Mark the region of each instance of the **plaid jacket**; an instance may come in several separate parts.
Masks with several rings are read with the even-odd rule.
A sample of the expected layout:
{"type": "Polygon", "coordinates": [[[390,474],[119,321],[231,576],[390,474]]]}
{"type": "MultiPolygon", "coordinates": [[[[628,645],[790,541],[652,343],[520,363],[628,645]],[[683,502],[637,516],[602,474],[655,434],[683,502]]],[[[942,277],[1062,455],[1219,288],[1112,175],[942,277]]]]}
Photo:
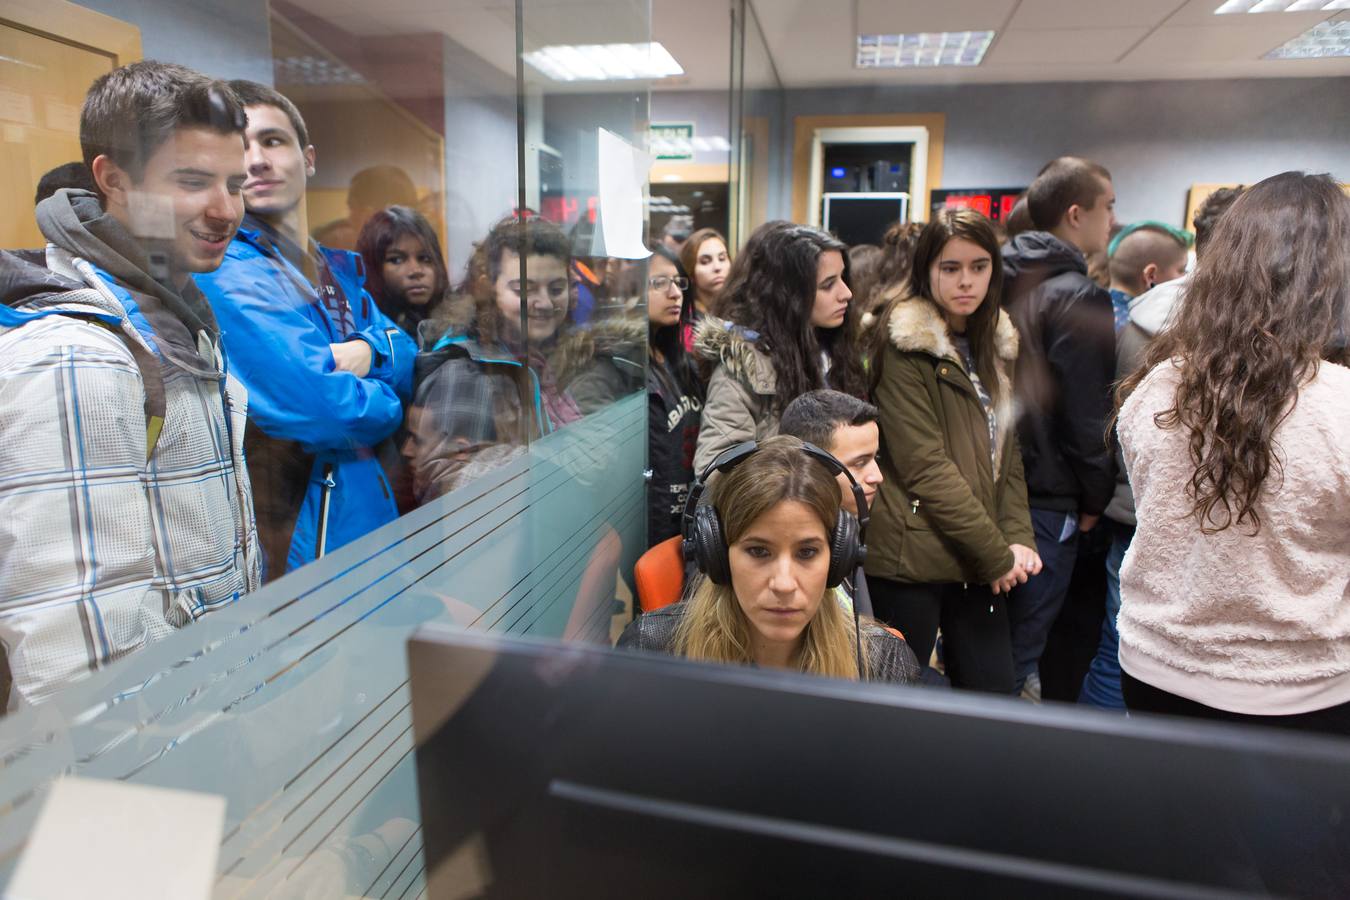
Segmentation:
{"type": "Polygon", "coordinates": [[[49,250],[49,258],[66,278],[78,277],[88,289],[58,290],[0,310],[0,494],[0,630],[17,694],[31,702],[41,700],[68,682],[150,643],[259,586],[259,556],[250,490],[242,459],[246,396],[225,373],[221,352],[202,333],[199,350],[216,372],[211,378],[173,366],[156,353],[148,323],[136,317],[134,298],[86,262],[49,250]],[[147,397],[161,389],[162,427],[149,417],[147,397]]]}
{"type": "Polygon", "coordinates": [[[525,453],[527,442],[554,429],[546,410],[538,373],[504,350],[493,350],[464,335],[447,335],[415,360],[414,398],[406,420],[408,438],[403,449],[412,475],[414,495],[420,506],[525,453]]]}

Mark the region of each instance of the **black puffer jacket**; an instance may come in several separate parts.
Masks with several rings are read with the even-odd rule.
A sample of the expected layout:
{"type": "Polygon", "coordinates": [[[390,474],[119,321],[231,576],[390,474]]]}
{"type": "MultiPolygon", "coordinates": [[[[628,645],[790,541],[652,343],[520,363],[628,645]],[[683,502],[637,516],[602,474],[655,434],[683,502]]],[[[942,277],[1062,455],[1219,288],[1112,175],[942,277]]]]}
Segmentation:
{"type": "MultiPolygon", "coordinates": [[[[890,632],[865,620],[863,626],[863,642],[867,652],[870,671],[868,680],[872,682],[912,684],[920,680],[920,668],[914,653],[907,643],[890,632]]],[[[687,606],[683,601],[662,608],[643,613],[626,627],[617,643],[617,647],[668,653],[673,653],[675,635],[687,606]]],[[[828,594],[823,602],[835,602],[828,594]]]]}
{"type": "Polygon", "coordinates": [[[1108,292],[1088,278],[1085,257],[1076,249],[1047,232],[1024,232],[1003,248],[1005,271],[1004,305],[1022,337],[1013,380],[1018,408],[1018,436],[1023,456],[1029,506],[1035,508],[1100,515],[1113,495],[1115,482],[1113,457],[1104,437],[1112,407],[1111,392],[1115,360],[1114,314],[1108,292]]]}

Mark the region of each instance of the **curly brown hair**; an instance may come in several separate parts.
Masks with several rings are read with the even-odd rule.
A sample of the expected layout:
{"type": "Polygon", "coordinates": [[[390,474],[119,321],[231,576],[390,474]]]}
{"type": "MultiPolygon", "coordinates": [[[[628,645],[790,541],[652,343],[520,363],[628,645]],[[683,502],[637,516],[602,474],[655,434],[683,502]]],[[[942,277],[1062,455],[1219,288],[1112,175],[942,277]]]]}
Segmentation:
{"type": "Polygon", "coordinates": [[[1316,373],[1320,361],[1347,363],[1347,333],[1350,327],[1350,199],[1330,176],[1288,172],[1266,179],[1245,192],[1219,220],[1172,322],[1149,346],[1140,367],[1117,387],[1117,408],[1156,365],[1179,362],[1180,379],[1172,406],[1153,417],[1158,428],[1186,428],[1194,470],[1187,487],[1203,531],[1210,535],[1234,526],[1250,525],[1254,535],[1262,526],[1256,505],[1267,479],[1282,470],[1274,434],[1296,404],[1300,385],[1316,373]]]}
{"type": "Polygon", "coordinates": [[[759,349],[770,358],[776,378],[777,392],[773,403],[776,415],[795,397],[824,385],[861,398],[866,396],[866,386],[857,339],[859,313],[856,303],[849,303],[844,324],[831,330],[812,327],[810,317],[817,290],[818,263],[823,253],[838,252],[844,261],[843,282],[849,283],[848,246],[819,229],[779,220],[767,222],[755,230],[733,263],[715,312],[718,316],[760,334],[759,349]],[[822,350],[829,356],[828,374],[822,374],[822,350]]]}

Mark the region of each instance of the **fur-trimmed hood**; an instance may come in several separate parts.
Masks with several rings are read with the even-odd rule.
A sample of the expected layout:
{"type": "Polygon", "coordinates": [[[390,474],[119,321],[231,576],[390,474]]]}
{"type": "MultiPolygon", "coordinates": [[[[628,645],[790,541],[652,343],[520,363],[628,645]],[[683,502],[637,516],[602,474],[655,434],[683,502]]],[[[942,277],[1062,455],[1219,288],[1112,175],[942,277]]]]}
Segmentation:
{"type": "MultiPolygon", "coordinates": [[[[901,351],[917,351],[964,364],[951,339],[947,324],[934,304],[921,298],[911,298],[895,304],[888,324],[890,340],[901,351]]],[[[1019,345],[1018,333],[1006,311],[999,310],[995,335],[995,349],[1004,369],[1010,368],[1017,357],[1019,345]]]]}
{"type": "Polygon", "coordinates": [[[776,393],[776,378],[771,359],[757,347],[758,333],[709,314],[696,326],[693,349],[696,355],[715,364],[722,364],[730,375],[743,382],[756,394],[772,395],[776,393]]]}
{"type": "Polygon", "coordinates": [[[623,369],[635,370],[641,377],[648,339],[647,316],[630,313],[612,316],[593,322],[588,328],[575,328],[562,335],[552,353],[555,370],[560,384],[569,384],[571,380],[589,369],[597,358],[607,358],[623,369]]]}

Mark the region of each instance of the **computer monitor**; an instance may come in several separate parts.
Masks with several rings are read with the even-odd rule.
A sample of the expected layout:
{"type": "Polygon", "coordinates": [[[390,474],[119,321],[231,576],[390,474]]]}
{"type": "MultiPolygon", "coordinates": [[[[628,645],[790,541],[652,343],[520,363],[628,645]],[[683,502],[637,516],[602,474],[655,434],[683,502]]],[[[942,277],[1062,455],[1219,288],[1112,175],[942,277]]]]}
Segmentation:
{"type": "Polygon", "coordinates": [[[654,655],[426,627],[410,643],[411,684],[428,897],[454,897],[968,897],[1350,895],[1350,742],[1271,730],[1052,707],[928,688],[869,685],[756,669],[700,664],[654,655]]]}
{"type": "Polygon", "coordinates": [[[882,245],[887,230],[893,223],[907,221],[909,197],[908,193],[824,193],[822,197],[822,227],[848,245],[869,244],[882,245]]]}

